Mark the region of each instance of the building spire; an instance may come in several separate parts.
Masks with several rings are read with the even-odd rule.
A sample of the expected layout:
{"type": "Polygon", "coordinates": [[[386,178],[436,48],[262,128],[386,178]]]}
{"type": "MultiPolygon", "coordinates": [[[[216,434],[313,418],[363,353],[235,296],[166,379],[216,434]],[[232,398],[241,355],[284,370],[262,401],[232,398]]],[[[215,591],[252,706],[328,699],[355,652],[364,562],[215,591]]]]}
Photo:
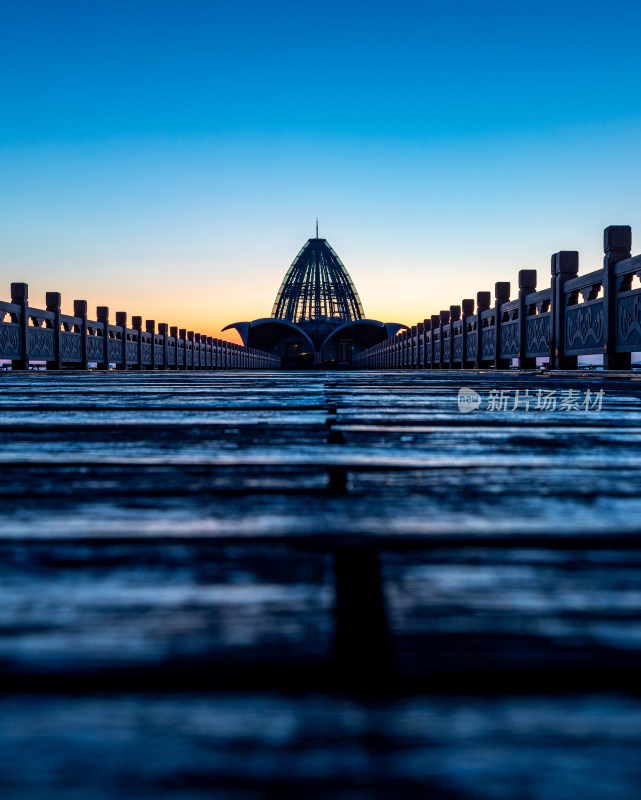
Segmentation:
{"type": "Polygon", "coordinates": [[[316,236],[317,240],[319,238],[318,229],[318,216],[316,219],[316,236]]]}

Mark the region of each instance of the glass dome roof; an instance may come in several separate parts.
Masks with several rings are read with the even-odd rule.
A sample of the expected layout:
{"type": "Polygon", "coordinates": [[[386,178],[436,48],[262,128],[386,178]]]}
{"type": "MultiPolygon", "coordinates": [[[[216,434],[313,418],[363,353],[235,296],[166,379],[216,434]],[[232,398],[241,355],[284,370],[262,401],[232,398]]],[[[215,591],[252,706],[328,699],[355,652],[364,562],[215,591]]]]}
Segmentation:
{"type": "Polygon", "coordinates": [[[363,319],[364,313],[357,291],[345,267],[325,238],[311,238],[303,247],[288,270],[279,289],[272,311],[272,317],[296,323],[324,319],[338,321],[351,321],[363,319]]]}

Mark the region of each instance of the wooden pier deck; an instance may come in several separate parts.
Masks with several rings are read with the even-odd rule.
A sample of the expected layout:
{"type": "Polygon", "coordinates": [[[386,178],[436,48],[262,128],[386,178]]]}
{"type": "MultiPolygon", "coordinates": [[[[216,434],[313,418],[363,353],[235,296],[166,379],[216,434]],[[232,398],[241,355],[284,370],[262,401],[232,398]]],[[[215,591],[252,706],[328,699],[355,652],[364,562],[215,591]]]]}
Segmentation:
{"type": "Polygon", "coordinates": [[[641,785],[641,376],[634,373],[362,372],[0,373],[0,794],[8,797],[301,798],[610,798],[637,800],[641,785]],[[482,408],[463,415],[456,400],[462,386],[479,392],[482,408]],[[555,410],[536,410],[539,398],[555,396],[555,410]]]}

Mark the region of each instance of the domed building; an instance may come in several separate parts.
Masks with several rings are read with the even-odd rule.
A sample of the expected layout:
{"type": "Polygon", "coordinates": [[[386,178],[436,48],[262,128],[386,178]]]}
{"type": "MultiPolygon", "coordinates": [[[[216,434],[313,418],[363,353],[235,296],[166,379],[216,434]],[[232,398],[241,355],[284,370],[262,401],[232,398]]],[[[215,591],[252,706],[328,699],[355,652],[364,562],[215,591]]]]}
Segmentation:
{"type": "Polygon", "coordinates": [[[224,330],[235,328],[239,333],[245,346],[261,349],[281,357],[282,367],[348,367],[357,353],[396,334],[404,325],[396,323],[386,323],[366,318],[358,293],[345,267],[336,253],[326,240],[317,236],[306,242],[287,271],[276,296],[271,317],[229,324],[224,330]]]}

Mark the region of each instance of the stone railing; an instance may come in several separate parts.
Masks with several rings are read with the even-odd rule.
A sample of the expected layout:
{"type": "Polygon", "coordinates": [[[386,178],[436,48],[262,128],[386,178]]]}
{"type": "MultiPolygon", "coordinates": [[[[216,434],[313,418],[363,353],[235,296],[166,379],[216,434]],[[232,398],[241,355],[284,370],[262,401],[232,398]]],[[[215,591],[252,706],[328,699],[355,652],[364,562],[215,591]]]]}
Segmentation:
{"type": "Polygon", "coordinates": [[[550,287],[536,291],[536,270],[520,270],[518,298],[510,300],[510,283],[500,282],[495,285],[494,306],[489,292],[478,292],[476,301],[464,298],[461,305],[454,305],[356,356],[353,365],[362,368],[429,368],[433,369],[490,368],[509,368],[515,360],[520,368],[535,368],[537,358],[545,358],[551,368],[572,369],[578,367],[578,356],[600,354],[605,369],[630,369],[632,351],[641,351],[641,256],[631,257],[631,230],[629,226],[609,226],[604,233],[604,265],[602,269],[578,276],[578,251],[562,251],[552,255],[550,287]]]}
{"type": "Polygon", "coordinates": [[[11,286],[11,302],[0,302],[0,360],[11,361],[12,369],[28,369],[30,362],[46,362],[47,369],[85,369],[94,365],[99,369],[168,369],[191,370],[218,369],[278,369],[281,359],[268,353],[165,324],[147,320],[144,325],[141,317],[134,315],[128,328],[126,312],[116,312],[115,325],[110,323],[108,307],[97,307],[97,320],[87,319],[87,301],[75,300],[73,315],[61,314],[61,294],[54,292],[46,293],[46,310],[28,306],[28,284],[14,282],[11,286]]]}

